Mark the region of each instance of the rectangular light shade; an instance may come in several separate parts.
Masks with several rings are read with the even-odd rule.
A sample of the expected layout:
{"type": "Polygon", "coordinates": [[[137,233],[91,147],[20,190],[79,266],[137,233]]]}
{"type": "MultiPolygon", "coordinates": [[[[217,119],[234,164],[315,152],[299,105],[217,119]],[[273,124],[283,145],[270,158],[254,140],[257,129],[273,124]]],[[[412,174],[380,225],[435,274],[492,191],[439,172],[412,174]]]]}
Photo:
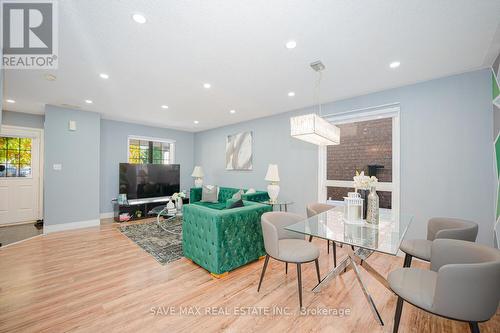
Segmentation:
{"type": "Polygon", "coordinates": [[[316,114],[308,114],[290,118],[291,132],[291,136],[298,139],[317,145],[323,146],[330,145],[338,145],[340,142],[340,129],[322,118],[316,114]]]}

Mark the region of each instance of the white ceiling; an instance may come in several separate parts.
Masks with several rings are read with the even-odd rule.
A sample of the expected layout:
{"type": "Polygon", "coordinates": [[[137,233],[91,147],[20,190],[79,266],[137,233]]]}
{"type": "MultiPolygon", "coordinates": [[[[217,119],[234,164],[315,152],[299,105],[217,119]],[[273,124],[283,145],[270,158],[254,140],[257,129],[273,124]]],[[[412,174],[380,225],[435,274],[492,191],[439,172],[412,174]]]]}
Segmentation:
{"type": "Polygon", "coordinates": [[[3,109],[42,114],[44,104],[68,104],[101,113],[104,118],[122,120],[158,126],[197,131],[296,109],[314,104],[314,87],[317,77],[308,64],[320,58],[327,67],[322,83],[322,101],[331,101],[489,66],[500,49],[500,1],[414,0],[345,1],[263,0],[242,1],[226,0],[194,1],[134,0],[68,0],[59,2],[59,69],[50,71],[22,70],[6,70],[4,98],[17,100],[15,104],[3,103],[3,109]],[[136,12],[144,13],[148,22],[140,26],[130,18],[136,12]],[[291,51],[283,46],[291,38],[297,42],[297,47],[291,51]],[[54,82],[46,81],[43,75],[49,72],[58,77],[54,82]],[[401,62],[399,69],[389,69],[389,63],[396,60],[401,62]],[[108,81],[98,77],[101,71],[110,74],[108,81]],[[204,82],[211,83],[212,89],[203,89],[204,82]],[[294,98],[286,96],[289,91],[297,92],[294,98]],[[84,99],[93,99],[94,104],[86,105],[84,99]],[[161,109],[162,104],[169,105],[169,110],[161,109]],[[230,109],[236,109],[236,114],[229,114],[230,109]]]}

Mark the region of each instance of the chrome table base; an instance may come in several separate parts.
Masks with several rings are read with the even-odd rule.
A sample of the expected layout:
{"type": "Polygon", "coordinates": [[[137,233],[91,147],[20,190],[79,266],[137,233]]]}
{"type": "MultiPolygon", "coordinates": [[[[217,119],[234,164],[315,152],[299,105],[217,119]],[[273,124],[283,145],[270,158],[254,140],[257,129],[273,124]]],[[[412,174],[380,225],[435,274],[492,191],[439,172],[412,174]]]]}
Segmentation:
{"type": "Polygon", "coordinates": [[[359,266],[363,267],[368,272],[378,281],[387,288],[389,289],[387,280],[370,265],[365,261],[374,251],[358,248],[356,251],[352,250],[350,246],[345,246],[348,252],[348,256],[345,258],[332,270],[322,279],[320,283],[313,288],[313,292],[318,293],[333,279],[339,275],[347,269],[352,268],[354,272],[372,312],[375,318],[380,325],[384,325],[383,321],[370,294],[369,293],[361,276],[359,266]]]}

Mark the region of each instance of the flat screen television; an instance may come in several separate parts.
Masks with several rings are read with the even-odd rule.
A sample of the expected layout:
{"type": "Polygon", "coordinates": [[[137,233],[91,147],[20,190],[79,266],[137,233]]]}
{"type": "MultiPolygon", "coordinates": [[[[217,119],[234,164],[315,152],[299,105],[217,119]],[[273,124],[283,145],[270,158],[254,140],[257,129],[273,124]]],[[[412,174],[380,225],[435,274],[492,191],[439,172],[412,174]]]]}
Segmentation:
{"type": "Polygon", "coordinates": [[[176,192],[180,191],[180,164],[170,164],[166,165],[160,164],[140,164],[120,163],[119,168],[119,194],[127,194],[127,199],[136,199],[158,197],[169,196],[176,192]]]}

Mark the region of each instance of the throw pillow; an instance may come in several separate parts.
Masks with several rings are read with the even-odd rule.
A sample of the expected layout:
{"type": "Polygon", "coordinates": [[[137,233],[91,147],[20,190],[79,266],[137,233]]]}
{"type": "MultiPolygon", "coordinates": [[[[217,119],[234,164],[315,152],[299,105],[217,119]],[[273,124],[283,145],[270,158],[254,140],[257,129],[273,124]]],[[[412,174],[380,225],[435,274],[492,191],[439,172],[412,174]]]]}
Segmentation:
{"type": "Polygon", "coordinates": [[[245,194],[252,194],[256,193],[256,190],[252,188],[249,188],[245,194]]]}
{"type": "Polygon", "coordinates": [[[216,186],[211,186],[203,185],[202,188],[202,195],[201,202],[206,202],[217,203],[218,201],[218,187],[216,186]]]}
{"type": "Polygon", "coordinates": [[[242,199],[238,199],[240,200],[237,200],[230,205],[229,209],[241,207],[245,207],[244,206],[242,199]]]}
{"type": "Polygon", "coordinates": [[[244,194],[244,192],[241,188],[239,191],[234,194],[233,193],[232,199],[241,199],[243,194],[244,194]]]}

